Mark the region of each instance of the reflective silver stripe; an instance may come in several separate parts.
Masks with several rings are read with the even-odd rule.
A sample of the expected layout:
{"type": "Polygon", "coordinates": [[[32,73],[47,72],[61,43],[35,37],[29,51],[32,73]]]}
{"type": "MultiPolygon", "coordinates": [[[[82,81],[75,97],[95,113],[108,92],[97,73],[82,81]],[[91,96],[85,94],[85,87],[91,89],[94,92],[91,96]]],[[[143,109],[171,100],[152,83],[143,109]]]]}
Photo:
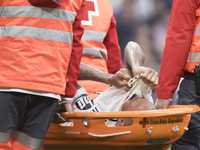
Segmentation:
{"type": "Polygon", "coordinates": [[[190,62],[190,52],[188,53],[187,62],[190,62]]]}
{"type": "Polygon", "coordinates": [[[65,21],[74,22],[76,15],[76,13],[71,11],[60,9],[51,8],[43,7],[25,6],[4,6],[0,7],[0,16],[3,17],[3,16],[8,17],[34,17],[41,18],[56,19],[65,21]]]}
{"type": "Polygon", "coordinates": [[[55,0],[53,1],[59,2],[63,1],[61,0],[55,0]]]}
{"type": "Polygon", "coordinates": [[[170,137],[168,138],[151,138],[147,139],[145,145],[149,145],[160,144],[165,144],[170,142],[171,138],[170,137]]]}
{"type": "Polygon", "coordinates": [[[82,39],[90,41],[103,42],[104,38],[105,38],[106,34],[105,32],[94,31],[90,30],[84,30],[84,35],[83,33],[82,39]]]}
{"type": "Polygon", "coordinates": [[[14,131],[11,136],[11,138],[12,138],[22,144],[32,149],[39,149],[43,148],[44,144],[44,139],[39,139],[33,138],[29,136],[24,133],[18,131],[14,131]]]}
{"type": "Polygon", "coordinates": [[[200,63],[200,52],[190,52],[188,55],[187,62],[195,62],[200,63]]]}
{"type": "Polygon", "coordinates": [[[83,54],[89,55],[93,57],[97,57],[102,58],[103,57],[106,61],[107,59],[107,51],[106,50],[102,50],[97,48],[83,48],[83,54]]]}
{"type": "Polygon", "coordinates": [[[9,142],[10,134],[11,133],[6,133],[0,132],[0,143],[8,143],[9,142]]]}
{"type": "Polygon", "coordinates": [[[48,40],[57,41],[66,43],[70,43],[71,45],[73,38],[73,34],[69,32],[66,32],[57,30],[47,29],[31,27],[19,26],[7,26],[5,27],[0,27],[0,36],[4,36],[2,37],[8,36],[23,37],[32,38],[48,40]]]}
{"type": "Polygon", "coordinates": [[[196,27],[195,36],[200,36],[200,26],[198,26],[196,27]]]}
{"type": "Polygon", "coordinates": [[[80,132],[65,132],[65,134],[80,134],[80,132]]]}

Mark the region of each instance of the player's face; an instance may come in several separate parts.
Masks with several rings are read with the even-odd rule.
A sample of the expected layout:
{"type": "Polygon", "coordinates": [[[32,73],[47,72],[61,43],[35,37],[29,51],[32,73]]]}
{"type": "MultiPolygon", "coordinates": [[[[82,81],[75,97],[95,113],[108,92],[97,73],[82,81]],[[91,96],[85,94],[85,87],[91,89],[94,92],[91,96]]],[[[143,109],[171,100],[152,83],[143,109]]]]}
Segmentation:
{"type": "Polygon", "coordinates": [[[136,95],[133,96],[133,97],[125,102],[122,107],[122,111],[136,111],[147,110],[151,110],[156,109],[155,105],[148,100],[149,99],[139,97],[136,95]]]}
{"type": "MultiPolygon", "coordinates": [[[[148,110],[152,110],[156,109],[155,105],[148,100],[149,99],[139,97],[136,95],[133,96],[133,97],[125,102],[122,107],[122,111],[137,111],[148,110]]],[[[132,118],[119,118],[117,122],[117,125],[120,126],[131,126],[133,122],[132,118]]]]}

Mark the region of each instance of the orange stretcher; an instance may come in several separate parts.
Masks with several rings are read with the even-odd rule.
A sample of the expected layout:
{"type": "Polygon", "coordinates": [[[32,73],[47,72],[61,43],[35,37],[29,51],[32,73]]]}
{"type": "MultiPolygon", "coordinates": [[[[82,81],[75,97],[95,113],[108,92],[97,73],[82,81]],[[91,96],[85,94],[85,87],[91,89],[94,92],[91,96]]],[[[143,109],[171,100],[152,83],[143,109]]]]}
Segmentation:
{"type": "Polygon", "coordinates": [[[165,145],[165,149],[170,146],[170,144],[180,138],[187,129],[191,115],[191,113],[194,113],[200,110],[199,106],[193,105],[171,105],[168,109],[164,109],[145,111],[130,111],[108,112],[90,112],[92,113],[84,112],[86,113],[75,112],[71,113],[67,112],[61,113],[62,117],[70,119],[74,126],[62,126],[58,124],[51,124],[47,134],[46,135],[45,145],[63,145],[84,146],[88,145],[95,146],[93,145],[116,146],[139,146],[143,145],[147,147],[154,145],[165,145]],[[110,127],[106,125],[105,120],[111,118],[126,118],[130,116],[133,120],[133,124],[130,126],[118,126],[110,127]]]}

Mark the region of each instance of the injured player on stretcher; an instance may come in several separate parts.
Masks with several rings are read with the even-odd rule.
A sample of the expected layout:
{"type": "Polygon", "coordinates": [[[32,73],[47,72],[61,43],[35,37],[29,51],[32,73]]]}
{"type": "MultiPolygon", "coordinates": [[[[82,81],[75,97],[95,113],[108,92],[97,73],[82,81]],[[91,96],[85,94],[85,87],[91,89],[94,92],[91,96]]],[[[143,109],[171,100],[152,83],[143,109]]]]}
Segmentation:
{"type": "MultiPolygon", "coordinates": [[[[151,95],[152,89],[157,85],[158,73],[152,69],[147,67],[142,66],[144,62],[145,58],[144,54],[138,44],[134,42],[129,42],[126,47],[124,53],[124,59],[126,64],[126,68],[123,68],[115,74],[108,74],[100,71],[87,65],[82,63],[80,67],[81,69],[81,73],[79,79],[86,80],[93,80],[103,82],[112,85],[110,88],[99,94],[96,98],[92,99],[90,98],[84,88],[78,85],[76,93],[72,101],[66,100],[63,95],[62,100],[59,104],[57,112],[56,120],[52,121],[55,123],[67,121],[58,114],[63,111],[72,112],[98,112],[121,111],[128,111],[151,110],[156,109],[151,95]]],[[[108,119],[106,124],[109,126],[129,126],[133,123],[131,118],[118,118],[117,120],[113,119],[113,120],[108,119]]]]}

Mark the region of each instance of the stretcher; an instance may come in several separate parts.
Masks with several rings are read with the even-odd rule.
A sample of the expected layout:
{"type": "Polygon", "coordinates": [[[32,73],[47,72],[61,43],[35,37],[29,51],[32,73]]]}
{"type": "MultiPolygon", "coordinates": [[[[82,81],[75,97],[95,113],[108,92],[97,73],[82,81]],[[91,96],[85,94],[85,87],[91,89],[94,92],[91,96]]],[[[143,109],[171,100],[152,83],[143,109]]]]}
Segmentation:
{"type": "Polygon", "coordinates": [[[165,145],[165,149],[170,146],[170,144],[179,139],[188,128],[189,121],[192,113],[194,113],[200,110],[199,106],[193,105],[172,105],[167,109],[162,109],[146,111],[131,111],[109,112],[84,112],[86,113],[74,112],[73,113],[65,112],[61,113],[61,116],[67,119],[70,119],[71,125],[69,126],[62,126],[59,124],[51,124],[46,135],[45,145],[54,145],[79,146],[93,146],[97,145],[112,146],[123,146],[121,147],[132,146],[134,147],[141,146],[165,145]],[[111,127],[106,125],[106,119],[110,119],[113,118],[132,118],[133,122],[132,126],[115,126],[111,127]]]}

